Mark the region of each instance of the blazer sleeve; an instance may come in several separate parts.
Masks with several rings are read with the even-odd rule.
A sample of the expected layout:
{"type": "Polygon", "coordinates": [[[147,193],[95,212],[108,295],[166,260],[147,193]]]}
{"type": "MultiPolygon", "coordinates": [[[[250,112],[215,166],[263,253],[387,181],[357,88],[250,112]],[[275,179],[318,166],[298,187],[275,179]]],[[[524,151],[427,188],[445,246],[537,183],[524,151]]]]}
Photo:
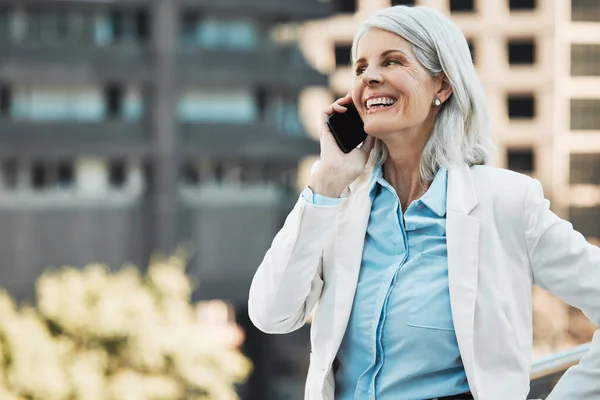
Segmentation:
{"type": "Polygon", "coordinates": [[[254,276],[249,292],[248,311],[250,319],[257,328],[266,333],[287,333],[298,329],[303,326],[319,298],[324,284],[322,276],[322,256],[325,245],[335,229],[335,221],[342,204],[327,206],[319,206],[308,202],[301,196],[286,220],[282,228],[277,234],[254,276]]]}
{"type": "MultiPolygon", "coordinates": [[[[562,219],[549,210],[549,201],[544,198],[541,184],[536,180],[532,180],[524,200],[524,231],[529,259],[533,273],[534,283],[556,295],[569,304],[582,310],[587,317],[596,325],[600,325],[600,248],[588,243],[583,235],[573,229],[572,224],[562,219]]],[[[557,384],[547,400],[567,400],[600,399],[600,334],[596,331],[589,351],[582,359],[579,365],[569,368],[557,384]]]]}

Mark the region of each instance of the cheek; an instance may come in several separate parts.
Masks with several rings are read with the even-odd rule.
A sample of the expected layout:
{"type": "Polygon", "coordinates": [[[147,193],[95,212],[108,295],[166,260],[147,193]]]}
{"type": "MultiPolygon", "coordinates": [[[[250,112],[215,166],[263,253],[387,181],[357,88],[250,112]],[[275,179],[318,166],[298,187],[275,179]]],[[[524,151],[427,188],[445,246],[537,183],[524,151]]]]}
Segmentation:
{"type": "Polygon", "coordinates": [[[404,89],[406,89],[405,93],[407,98],[406,101],[406,105],[418,113],[424,112],[428,112],[429,98],[430,97],[428,88],[420,82],[416,81],[418,82],[413,82],[404,89]]]}

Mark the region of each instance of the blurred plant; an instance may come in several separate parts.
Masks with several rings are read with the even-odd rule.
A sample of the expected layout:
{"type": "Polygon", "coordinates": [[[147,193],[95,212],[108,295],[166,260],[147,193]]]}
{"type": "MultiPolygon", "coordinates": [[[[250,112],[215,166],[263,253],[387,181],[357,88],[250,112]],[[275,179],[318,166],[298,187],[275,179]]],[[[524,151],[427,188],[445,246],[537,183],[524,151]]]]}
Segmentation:
{"type": "Polygon", "coordinates": [[[178,252],[170,258],[157,257],[152,260],[144,277],[131,265],[113,273],[104,265],[89,265],[82,270],[66,267],[42,275],[36,284],[37,309],[27,306],[18,307],[7,293],[0,290],[0,400],[164,400],[237,399],[234,385],[245,381],[251,369],[250,361],[238,350],[242,335],[236,325],[213,316],[219,307],[204,305],[196,310],[191,303],[191,285],[185,273],[185,254],[178,252]]]}

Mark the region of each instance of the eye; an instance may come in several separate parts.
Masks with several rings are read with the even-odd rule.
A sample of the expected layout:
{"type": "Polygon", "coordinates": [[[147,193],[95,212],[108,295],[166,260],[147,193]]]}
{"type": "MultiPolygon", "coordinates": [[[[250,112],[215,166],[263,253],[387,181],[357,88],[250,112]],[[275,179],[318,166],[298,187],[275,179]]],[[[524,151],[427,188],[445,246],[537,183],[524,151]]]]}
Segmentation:
{"type": "Polygon", "coordinates": [[[394,59],[387,59],[384,61],[384,65],[386,66],[391,65],[403,65],[403,64],[400,60],[394,59]]]}
{"type": "Polygon", "coordinates": [[[364,71],[366,68],[364,66],[360,66],[355,69],[355,72],[356,76],[360,76],[364,71]]]}

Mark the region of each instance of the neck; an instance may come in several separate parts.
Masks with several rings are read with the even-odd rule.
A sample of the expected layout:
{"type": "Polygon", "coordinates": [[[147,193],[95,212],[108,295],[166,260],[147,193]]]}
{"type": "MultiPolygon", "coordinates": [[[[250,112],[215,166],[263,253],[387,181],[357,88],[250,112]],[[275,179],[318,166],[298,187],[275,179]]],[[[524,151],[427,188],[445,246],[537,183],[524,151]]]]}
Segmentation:
{"type": "Polygon", "coordinates": [[[400,200],[403,211],[405,211],[411,203],[421,197],[427,190],[431,182],[424,182],[421,176],[420,169],[420,161],[423,150],[430,136],[420,133],[394,135],[391,141],[384,141],[388,150],[388,156],[383,166],[383,173],[385,178],[392,186],[395,190],[400,200]]]}

